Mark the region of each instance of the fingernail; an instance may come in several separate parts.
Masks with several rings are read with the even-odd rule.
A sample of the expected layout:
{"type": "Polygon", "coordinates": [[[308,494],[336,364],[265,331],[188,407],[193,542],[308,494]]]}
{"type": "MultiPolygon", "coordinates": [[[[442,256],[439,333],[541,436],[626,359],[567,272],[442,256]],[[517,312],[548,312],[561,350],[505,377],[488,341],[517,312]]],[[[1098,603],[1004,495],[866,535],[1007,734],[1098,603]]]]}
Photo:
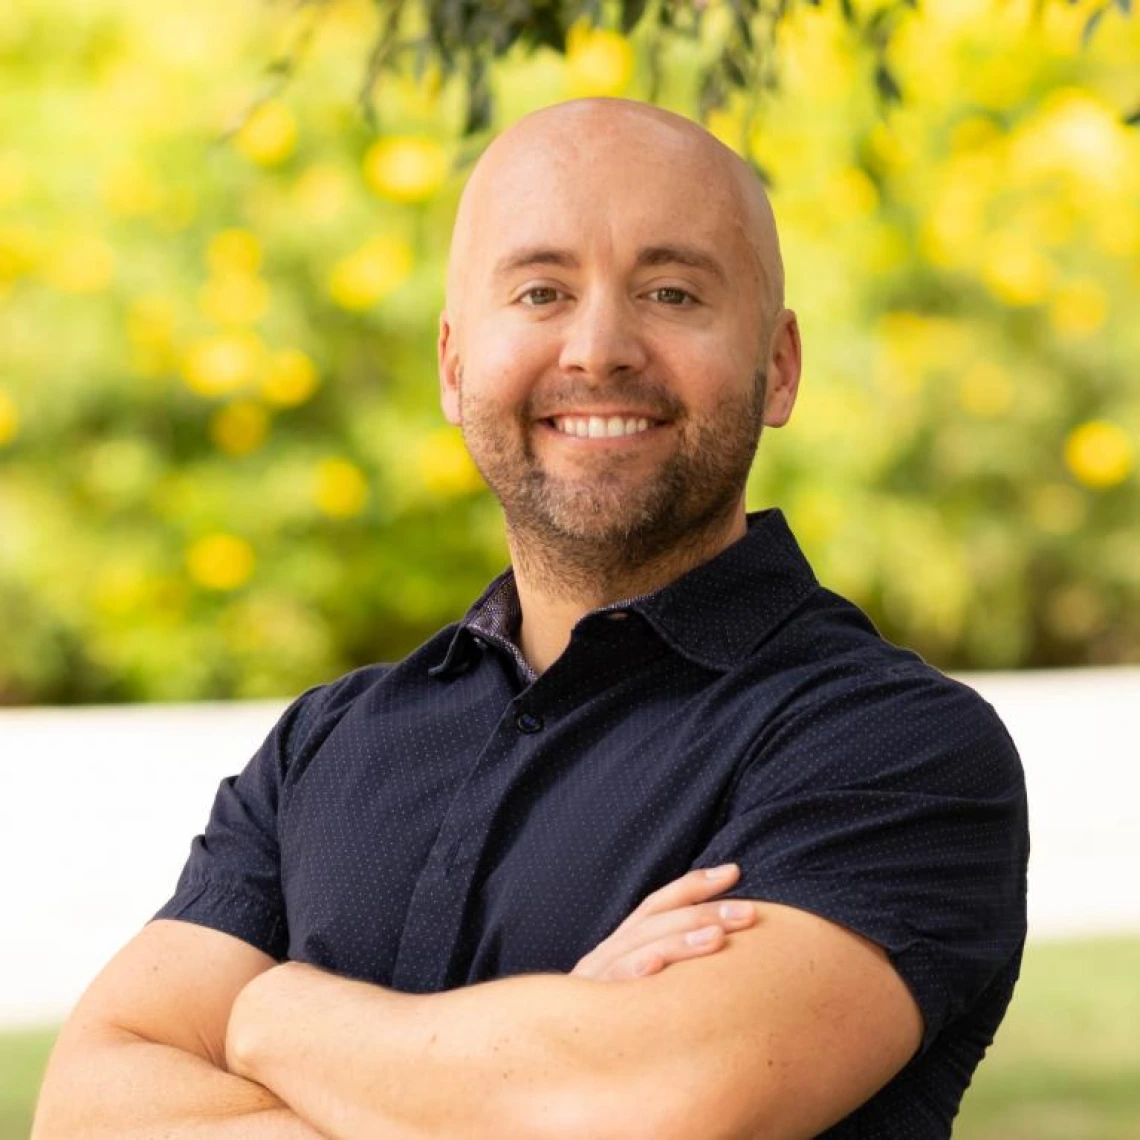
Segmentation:
{"type": "Polygon", "coordinates": [[[741,901],[730,901],[720,905],[718,912],[722,918],[730,920],[738,920],[747,918],[756,913],[752,903],[741,901]]]}
{"type": "Polygon", "coordinates": [[[706,869],[704,873],[707,878],[715,880],[728,878],[737,868],[736,863],[729,863],[706,869]]]}
{"type": "Polygon", "coordinates": [[[691,945],[704,945],[713,941],[719,934],[720,928],[715,926],[711,926],[686,933],[686,942],[691,945]]]}

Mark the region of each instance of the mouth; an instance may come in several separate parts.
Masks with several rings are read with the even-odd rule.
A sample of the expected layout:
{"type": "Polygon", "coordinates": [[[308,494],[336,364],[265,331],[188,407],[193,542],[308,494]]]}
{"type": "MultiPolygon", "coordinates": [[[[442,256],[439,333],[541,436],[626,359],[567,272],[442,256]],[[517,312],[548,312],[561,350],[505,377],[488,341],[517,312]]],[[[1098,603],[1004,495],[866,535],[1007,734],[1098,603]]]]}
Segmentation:
{"type": "Polygon", "coordinates": [[[629,415],[565,415],[547,418],[543,422],[561,434],[583,439],[609,439],[630,437],[644,434],[659,425],[658,421],[643,416],[629,415]]]}

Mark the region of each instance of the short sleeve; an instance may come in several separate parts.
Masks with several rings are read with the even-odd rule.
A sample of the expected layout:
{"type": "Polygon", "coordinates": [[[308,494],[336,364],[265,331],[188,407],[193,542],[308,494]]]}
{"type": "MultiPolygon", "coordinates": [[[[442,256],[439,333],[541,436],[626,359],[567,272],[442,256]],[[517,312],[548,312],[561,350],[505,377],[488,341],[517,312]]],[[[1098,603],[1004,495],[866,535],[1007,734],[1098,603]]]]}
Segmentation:
{"type": "Polygon", "coordinates": [[[1019,953],[1025,936],[1028,841],[1024,777],[1016,749],[994,711],[972,690],[920,664],[865,678],[850,678],[784,719],[759,745],[734,786],[725,822],[695,865],[737,861],[743,873],[730,895],[776,902],[810,911],[850,928],[882,946],[916,998],[924,1018],[923,1050],[943,1027],[975,1003],[994,977],[1019,953]]]}
{"type": "Polygon", "coordinates": [[[241,774],[221,781],[204,833],[196,837],[172,898],[153,917],[183,920],[216,929],[239,938],[278,960],[284,959],[289,938],[281,882],[278,831],[278,813],[292,761],[320,717],[327,702],[328,686],[308,690],[287,709],[241,774]]]}

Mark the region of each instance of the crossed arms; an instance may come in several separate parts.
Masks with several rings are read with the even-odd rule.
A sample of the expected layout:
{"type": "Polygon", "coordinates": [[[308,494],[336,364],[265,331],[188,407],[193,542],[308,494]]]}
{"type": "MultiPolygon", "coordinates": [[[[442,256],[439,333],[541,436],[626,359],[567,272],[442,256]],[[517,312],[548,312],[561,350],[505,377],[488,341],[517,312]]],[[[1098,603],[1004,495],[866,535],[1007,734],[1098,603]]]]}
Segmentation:
{"type": "Polygon", "coordinates": [[[86,993],[60,1036],[44,1085],[32,1139],[138,1137],[299,1140],[564,1140],[785,1140],[813,1137],[866,1100],[909,1060],[921,1040],[922,1018],[909,991],[877,945],[817,916],[777,904],[757,903],[749,919],[731,923],[706,899],[729,886],[691,875],[655,893],[569,975],[528,974],[431,995],[407,995],[272,959],[229,935],[182,922],[154,921],[120,952],[86,993]],[[715,928],[712,940],[692,946],[684,933],[715,928]]]}

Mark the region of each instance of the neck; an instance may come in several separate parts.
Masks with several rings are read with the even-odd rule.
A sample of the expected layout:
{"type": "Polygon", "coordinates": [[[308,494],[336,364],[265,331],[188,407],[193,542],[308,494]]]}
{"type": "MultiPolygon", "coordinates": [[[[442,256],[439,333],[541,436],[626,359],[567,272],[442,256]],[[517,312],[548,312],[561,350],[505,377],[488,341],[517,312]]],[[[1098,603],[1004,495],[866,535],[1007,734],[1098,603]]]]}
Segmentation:
{"type": "Polygon", "coordinates": [[[585,614],[602,607],[658,590],[710,559],[744,536],[747,527],[743,503],[727,517],[714,520],[655,557],[630,565],[626,546],[621,541],[610,544],[574,539],[552,545],[547,534],[540,540],[508,525],[507,533],[522,614],[518,645],[526,661],[540,674],[559,657],[569,643],[572,628],[585,614]]]}

